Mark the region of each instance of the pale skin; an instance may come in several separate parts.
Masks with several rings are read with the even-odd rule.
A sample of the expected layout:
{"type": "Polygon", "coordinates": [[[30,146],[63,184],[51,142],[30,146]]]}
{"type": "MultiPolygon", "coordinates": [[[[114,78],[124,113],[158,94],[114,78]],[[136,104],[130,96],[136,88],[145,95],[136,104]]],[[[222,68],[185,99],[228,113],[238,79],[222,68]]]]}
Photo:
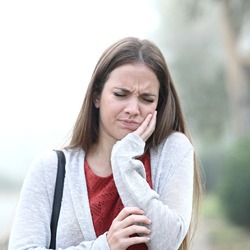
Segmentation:
{"type": "MultiPolygon", "coordinates": [[[[98,141],[88,152],[86,158],[91,169],[95,174],[104,177],[112,174],[112,168],[110,162],[110,157],[113,145],[129,133],[134,133],[140,136],[146,142],[155,129],[157,112],[156,109],[158,101],[159,89],[160,84],[154,72],[146,66],[142,64],[127,64],[117,68],[111,72],[109,77],[105,84],[101,95],[96,97],[95,104],[96,108],[100,108],[100,124],[98,141]]],[[[145,243],[149,241],[150,230],[145,226],[151,223],[150,219],[144,215],[144,211],[137,207],[124,207],[113,221],[107,235],[107,239],[111,250],[125,250],[130,246],[136,244],[145,243]],[[135,234],[140,234],[141,236],[129,237],[135,234]]]]}

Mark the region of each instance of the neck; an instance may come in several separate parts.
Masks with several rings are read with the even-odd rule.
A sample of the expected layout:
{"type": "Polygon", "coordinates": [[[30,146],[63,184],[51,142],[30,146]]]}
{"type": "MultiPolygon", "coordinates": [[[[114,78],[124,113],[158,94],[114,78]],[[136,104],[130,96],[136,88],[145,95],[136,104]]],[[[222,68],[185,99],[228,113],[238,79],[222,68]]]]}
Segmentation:
{"type": "Polygon", "coordinates": [[[87,152],[86,157],[86,159],[91,170],[97,175],[103,177],[109,176],[112,172],[111,163],[110,161],[112,148],[114,146],[111,144],[103,143],[100,141],[99,141],[91,147],[91,149],[87,152]]]}

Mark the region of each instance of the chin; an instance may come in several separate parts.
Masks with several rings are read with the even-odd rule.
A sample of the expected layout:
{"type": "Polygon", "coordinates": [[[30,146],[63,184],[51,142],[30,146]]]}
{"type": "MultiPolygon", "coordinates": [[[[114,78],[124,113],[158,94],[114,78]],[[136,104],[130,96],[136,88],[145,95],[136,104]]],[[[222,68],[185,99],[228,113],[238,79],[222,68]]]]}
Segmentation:
{"type": "Polygon", "coordinates": [[[123,133],[116,137],[118,139],[116,140],[121,140],[125,137],[130,133],[132,133],[132,131],[130,132],[123,133]]]}

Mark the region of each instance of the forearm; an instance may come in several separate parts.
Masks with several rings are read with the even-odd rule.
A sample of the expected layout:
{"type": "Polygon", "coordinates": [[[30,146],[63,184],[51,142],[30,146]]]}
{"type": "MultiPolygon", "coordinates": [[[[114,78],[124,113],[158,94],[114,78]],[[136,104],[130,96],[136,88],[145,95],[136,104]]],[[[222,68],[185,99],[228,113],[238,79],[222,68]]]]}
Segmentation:
{"type": "MultiPolygon", "coordinates": [[[[23,206],[19,206],[13,226],[9,242],[9,250],[44,250],[49,249],[50,242],[51,238],[50,231],[50,222],[49,217],[47,220],[47,213],[37,211],[37,210],[27,209],[26,210],[23,206]],[[27,217],[21,216],[28,210],[29,210],[29,216],[27,217]]],[[[77,225],[68,224],[67,231],[69,233],[65,232],[65,238],[62,238],[62,235],[58,234],[56,239],[57,245],[57,249],[64,250],[72,250],[76,249],[81,250],[85,250],[89,249],[96,250],[110,250],[105,233],[97,238],[93,240],[84,240],[84,237],[79,229],[77,229],[77,225]]]]}
{"type": "MultiPolygon", "coordinates": [[[[67,248],[61,248],[59,244],[58,250],[110,250],[106,237],[106,234],[104,234],[100,236],[95,240],[91,241],[84,241],[79,244],[80,245],[65,247],[67,248]]],[[[42,244],[39,244],[32,242],[29,243],[29,237],[26,237],[24,241],[20,239],[15,241],[11,240],[9,244],[9,250],[49,250],[49,246],[42,246],[42,244]]]]}
{"type": "Polygon", "coordinates": [[[145,211],[146,216],[152,220],[152,223],[149,228],[151,231],[151,239],[148,245],[151,249],[176,249],[185,236],[187,232],[190,221],[192,206],[192,170],[193,160],[192,151],[188,151],[181,164],[185,166],[179,168],[172,177],[172,181],[167,182],[162,192],[158,193],[150,188],[145,179],[145,172],[143,164],[134,158],[143,153],[144,145],[143,141],[133,135],[129,135],[126,139],[119,142],[115,145],[112,154],[112,165],[114,178],[117,186],[118,191],[125,206],[137,206],[145,211]]]}

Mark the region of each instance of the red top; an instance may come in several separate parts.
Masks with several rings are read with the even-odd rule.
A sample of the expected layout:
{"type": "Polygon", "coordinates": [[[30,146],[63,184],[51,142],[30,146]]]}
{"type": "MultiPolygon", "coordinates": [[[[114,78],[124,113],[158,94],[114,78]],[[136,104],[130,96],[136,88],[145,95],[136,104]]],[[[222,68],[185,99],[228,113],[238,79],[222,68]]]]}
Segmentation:
{"type": "MultiPolygon", "coordinates": [[[[101,177],[94,174],[88,165],[87,161],[85,159],[84,163],[84,167],[86,178],[90,207],[91,212],[95,231],[97,237],[104,233],[108,231],[110,227],[112,222],[124,206],[119,195],[113,178],[113,174],[107,177],[101,177]]],[[[143,157],[139,158],[144,165],[146,173],[146,179],[152,189],[152,184],[150,164],[150,155],[148,151],[143,157]]],[[[131,246],[127,249],[131,250],[146,250],[147,248],[146,244],[139,244],[131,246]]]]}

